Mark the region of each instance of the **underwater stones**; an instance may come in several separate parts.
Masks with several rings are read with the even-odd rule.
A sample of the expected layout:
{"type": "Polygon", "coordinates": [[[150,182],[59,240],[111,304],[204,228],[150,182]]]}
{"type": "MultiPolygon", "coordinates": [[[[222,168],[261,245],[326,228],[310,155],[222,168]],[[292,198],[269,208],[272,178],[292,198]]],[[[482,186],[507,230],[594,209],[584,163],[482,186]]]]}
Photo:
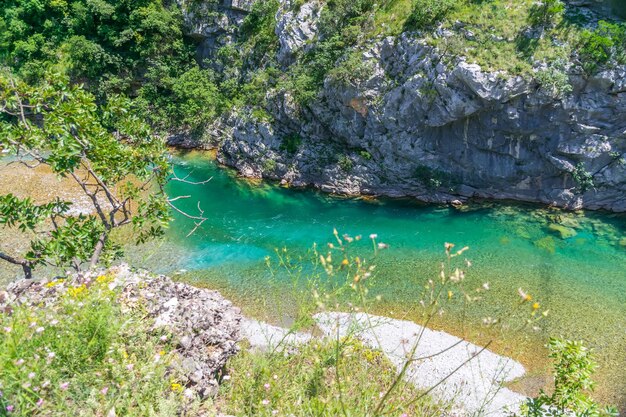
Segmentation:
{"type": "Polygon", "coordinates": [[[547,236],[545,237],[534,241],[534,245],[539,248],[542,249],[551,254],[554,254],[556,251],[556,243],[553,237],[551,236],[547,236]]]}
{"type": "Polygon", "coordinates": [[[562,239],[568,239],[576,236],[577,232],[572,228],[563,225],[561,224],[553,223],[548,226],[549,230],[560,237],[562,239]]]}

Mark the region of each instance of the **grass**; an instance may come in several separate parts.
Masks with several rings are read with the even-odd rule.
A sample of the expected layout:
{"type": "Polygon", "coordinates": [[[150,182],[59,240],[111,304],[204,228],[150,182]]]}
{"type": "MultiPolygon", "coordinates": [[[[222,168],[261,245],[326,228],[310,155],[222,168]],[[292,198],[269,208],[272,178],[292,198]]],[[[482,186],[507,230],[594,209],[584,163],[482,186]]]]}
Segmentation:
{"type": "MultiPolygon", "coordinates": [[[[124,311],[116,301],[117,293],[108,289],[108,276],[102,276],[90,285],[69,286],[56,301],[48,305],[14,307],[12,314],[0,314],[0,416],[31,416],[44,415],[69,416],[131,415],[154,416],[169,416],[197,406],[192,400],[182,396],[182,391],[176,383],[175,371],[169,369],[173,364],[171,337],[165,333],[151,331],[151,321],[144,318],[141,311],[124,311]]],[[[62,280],[48,282],[48,286],[62,286],[62,280]]]]}
{"type": "MultiPolygon", "coordinates": [[[[352,416],[372,416],[375,408],[381,400],[382,395],[396,378],[396,369],[380,351],[369,349],[352,337],[338,340],[317,341],[301,346],[295,354],[289,355],[277,351],[268,353],[246,352],[232,359],[227,366],[228,381],[224,381],[216,403],[220,412],[235,415],[260,416],[307,416],[330,417],[343,415],[352,416]]],[[[444,407],[425,397],[407,406],[410,399],[418,397],[421,393],[408,384],[403,390],[396,391],[386,402],[385,411],[380,415],[409,416],[420,416],[441,415],[444,407]]]]}

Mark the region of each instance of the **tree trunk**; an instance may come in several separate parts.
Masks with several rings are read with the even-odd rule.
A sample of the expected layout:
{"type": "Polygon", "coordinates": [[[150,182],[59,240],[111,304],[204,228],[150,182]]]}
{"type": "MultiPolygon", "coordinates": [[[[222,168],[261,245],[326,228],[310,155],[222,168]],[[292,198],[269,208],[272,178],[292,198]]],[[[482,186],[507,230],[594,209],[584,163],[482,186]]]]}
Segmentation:
{"type": "Polygon", "coordinates": [[[94,268],[98,264],[99,260],[108,238],[108,232],[106,229],[100,236],[95,246],[90,262],[90,268],[94,268]]]}
{"type": "Polygon", "coordinates": [[[25,279],[32,279],[32,266],[31,262],[25,259],[15,258],[4,253],[0,252],[0,258],[6,261],[15,265],[19,265],[22,267],[25,279]]]}

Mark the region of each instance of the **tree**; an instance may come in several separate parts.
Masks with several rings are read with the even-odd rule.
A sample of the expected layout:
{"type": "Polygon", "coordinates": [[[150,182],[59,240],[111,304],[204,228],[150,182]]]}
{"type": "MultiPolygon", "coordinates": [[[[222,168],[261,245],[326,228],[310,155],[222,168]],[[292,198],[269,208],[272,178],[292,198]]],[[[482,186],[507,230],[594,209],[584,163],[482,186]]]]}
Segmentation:
{"type": "Polygon", "coordinates": [[[85,263],[92,267],[101,262],[107,262],[121,255],[121,247],[110,240],[112,230],[126,226],[134,226],[138,242],[161,236],[170,219],[170,208],[196,220],[196,228],[205,220],[201,209],[199,215],[190,215],[177,208],[174,202],[188,195],[169,199],[163,188],[169,180],[185,180],[176,177],[169,165],[165,145],[135,113],[129,100],[121,96],[113,96],[104,104],[97,104],[94,96],[79,86],[70,84],[67,77],[57,74],[49,74],[35,87],[20,80],[6,69],[0,73],[0,146],[8,149],[17,155],[20,162],[30,167],[45,165],[56,175],[73,179],[88,198],[93,208],[92,214],[72,215],[70,202],[58,200],[44,204],[36,204],[29,198],[21,199],[11,194],[0,196],[0,225],[29,233],[33,236],[29,250],[23,254],[10,254],[0,246],[0,259],[22,266],[26,279],[32,277],[32,269],[42,264],[60,267],[72,267],[79,271],[85,263]]]}

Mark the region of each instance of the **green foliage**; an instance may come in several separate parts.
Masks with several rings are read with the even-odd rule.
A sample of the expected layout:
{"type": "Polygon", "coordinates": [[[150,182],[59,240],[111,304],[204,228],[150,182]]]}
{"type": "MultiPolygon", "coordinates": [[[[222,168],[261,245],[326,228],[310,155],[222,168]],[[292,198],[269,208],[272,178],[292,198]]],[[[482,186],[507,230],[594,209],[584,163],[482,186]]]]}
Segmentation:
{"type": "MultiPolygon", "coordinates": [[[[291,355],[275,352],[265,353],[243,352],[228,362],[227,369],[230,379],[223,382],[218,399],[219,407],[232,415],[263,416],[271,417],[275,409],[282,415],[333,417],[343,415],[346,409],[351,416],[371,416],[380,394],[392,383],[396,375],[395,366],[387,360],[381,352],[367,348],[353,337],[334,341],[317,341],[301,346],[291,355]]],[[[386,406],[396,410],[394,415],[414,415],[427,416],[440,414],[427,398],[410,405],[404,405],[401,396],[409,398],[418,394],[416,389],[406,385],[402,393],[391,397],[386,406]]]]}
{"type": "Polygon", "coordinates": [[[12,195],[0,197],[0,225],[35,234],[30,250],[23,256],[11,256],[12,262],[21,265],[28,277],[30,268],[41,264],[79,268],[80,264],[89,260],[93,264],[101,260],[107,261],[119,255],[119,247],[107,240],[111,229],[133,223],[140,241],[161,235],[169,219],[167,200],[163,187],[169,176],[170,170],[164,145],[135,113],[129,100],[122,97],[112,97],[108,103],[98,106],[93,95],[77,86],[69,85],[67,78],[51,73],[37,86],[28,85],[6,72],[1,72],[0,79],[0,145],[26,158],[29,164],[46,164],[52,172],[60,176],[73,178],[92,202],[93,214],[75,216],[70,213],[70,203],[58,200],[52,203],[36,205],[29,199],[19,199],[12,195]]]}
{"type": "Polygon", "coordinates": [[[415,169],[414,176],[421,184],[430,189],[438,189],[444,187],[450,189],[457,185],[457,182],[450,174],[440,170],[423,165],[418,165],[415,169]]]}
{"type": "Polygon", "coordinates": [[[274,159],[268,158],[263,161],[262,167],[264,172],[270,173],[276,170],[277,166],[277,162],[274,159]]]}
{"type": "Polygon", "coordinates": [[[536,73],[535,76],[540,85],[546,89],[556,98],[560,98],[568,94],[572,91],[572,86],[569,81],[569,77],[566,71],[564,60],[555,60],[550,66],[536,73]]]}
{"type": "Polygon", "coordinates": [[[582,64],[586,72],[590,74],[596,71],[600,67],[608,63],[613,56],[619,63],[626,63],[626,24],[612,23],[604,21],[600,21],[597,28],[594,30],[587,29],[581,33],[579,45],[580,45],[579,52],[582,64]]]}
{"type": "Polygon", "coordinates": [[[240,42],[243,42],[243,48],[249,53],[247,60],[246,66],[251,68],[261,66],[265,63],[273,60],[279,45],[278,39],[275,33],[275,16],[279,7],[279,0],[254,1],[252,9],[244,20],[239,32],[241,37],[240,42]]]}
{"type": "Polygon", "coordinates": [[[416,29],[420,30],[429,29],[433,27],[440,22],[458,5],[459,1],[457,0],[414,0],[412,11],[405,23],[405,26],[409,29],[416,29]]]}
{"type": "Polygon", "coordinates": [[[113,408],[118,415],[176,415],[182,404],[180,393],[172,392],[170,380],[177,378],[171,366],[174,348],[168,335],[152,329],[153,320],[146,320],[142,309],[122,309],[117,300],[118,292],[108,290],[109,277],[103,275],[90,283],[69,285],[62,280],[48,282],[47,287],[55,287],[60,294],[59,298],[48,304],[39,306],[15,306],[10,313],[0,314],[0,379],[2,383],[0,399],[0,415],[20,416],[57,415],[103,416],[113,408]]]}
{"type": "Polygon", "coordinates": [[[328,0],[321,13],[319,23],[319,28],[322,38],[329,38],[341,34],[346,27],[360,27],[367,18],[367,14],[372,10],[374,4],[374,0],[328,0]]]}
{"type": "Polygon", "coordinates": [[[140,97],[137,102],[142,108],[144,113],[151,113],[151,119],[154,124],[164,129],[174,129],[182,127],[193,129],[201,128],[216,118],[223,110],[225,106],[225,100],[215,82],[215,78],[210,70],[205,70],[198,67],[193,67],[178,77],[166,78],[159,81],[159,86],[155,83],[147,84],[142,88],[140,97]],[[169,91],[169,94],[162,94],[162,90],[169,91]]]}
{"type": "Polygon", "coordinates": [[[586,394],[593,390],[594,384],[591,378],[596,368],[591,351],[584,346],[582,342],[551,338],[549,343],[550,357],[554,362],[554,391],[550,396],[542,390],[537,398],[529,399],[523,408],[524,415],[531,417],[541,417],[545,416],[556,417],[574,416],[579,417],[606,417],[619,415],[617,410],[611,407],[602,408],[586,394]]]}
{"type": "Polygon", "coordinates": [[[579,162],[575,167],[572,173],[572,177],[581,193],[583,193],[594,187],[594,182],[592,174],[586,170],[584,163],[579,162]]]}
{"type": "MultiPolygon", "coordinates": [[[[99,1],[87,0],[39,0],[35,1],[5,0],[0,10],[0,53],[0,66],[9,66],[18,76],[31,83],[41,82],[50,69],[69,75],[73,83],[81,83],[100,100],[115,94],[123,94],[142,99],[143,116],[160,127],[174,128],[178,125],[193,125],[206,121],[198,121],[197,100],[205,101],[208,97],[198,97],[197,83],[201,81],[191,70],[197,67],[193,59],[194,44],[183,36],[181,12],[175,4],[158,0],[99,1]]],[[[219,99],[216,104],[208,105],[208,115],[219,106],[219,99]]],[[[208,86],[208,90],[215,96],[215,91],[208,86]]]]}
{"type": "Polygon", "coordinates": [[[344,172],[349,173],[354,169],[354,163],[352,159],[347,155],[343,154],[338,157],[337,163],[338,165],[344,172]]]}
{"type": "Polygon", "coordinates": [[[362,54],[358,52],[349,53],[346,58],[342,60],[328,72],[328,77],[332,80],[341,84],[357,86],[368,79],[373,74],[373,68],[371,63],[365,60],[362,54]]]}
{"type": "Polygon", "coordinates": [[[287,152],[291,154],[295,154],[298,150],[302,142],[302,138],[299,134],[295,133],[296,134],[290,134],[283,137],[281,142],[280,149],[287,152]]]}
{"type": "Polygon", "coordinates": [[[560,0],[543,0],[543,1],[533,4],[529,12],[529,22],[535,26],[546,26],[553,25],[558,17],[564,13],[565,9],[564,3],[560,0]]]}
{"type": "Polygon", "coordinates": [[[359,156],[366,160],[372,160],[372,156],[371,153],[364,149],[362,149],[358,151],[359,156]]]}

